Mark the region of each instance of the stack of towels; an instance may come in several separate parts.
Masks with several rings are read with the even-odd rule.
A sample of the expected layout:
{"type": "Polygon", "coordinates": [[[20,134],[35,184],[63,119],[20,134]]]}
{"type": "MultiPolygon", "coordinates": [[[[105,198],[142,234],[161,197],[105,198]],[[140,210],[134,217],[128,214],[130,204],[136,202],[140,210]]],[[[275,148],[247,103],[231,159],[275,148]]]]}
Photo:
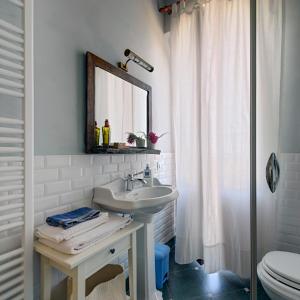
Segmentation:
{"type": "Polygon", "coordinates": [[[51,216],[46,219],[46,223],[38,227],[36,231],[36,235],[41,243],[46,245],[58,251],[68,254],[77,254],[90,247],[96,243],[108,237],[117,231],[128,225],[133,220],[128,216],[122,216],[111,214],[87,207],[84,207],[62,214],[51,216]]]}

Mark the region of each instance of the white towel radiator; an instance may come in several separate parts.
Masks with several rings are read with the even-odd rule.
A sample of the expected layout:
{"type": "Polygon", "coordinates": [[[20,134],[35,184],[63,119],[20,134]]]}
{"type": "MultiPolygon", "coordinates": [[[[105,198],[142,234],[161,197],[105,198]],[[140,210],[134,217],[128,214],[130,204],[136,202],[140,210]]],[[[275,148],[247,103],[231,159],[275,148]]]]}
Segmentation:
{"type": "Polygon", "coordinates": [[[33,269],[32,265],[33,247],[33,219],[34,215],[33,208],[33,124],[33,0],[3,0],[0,4],[0,299],[33,299],[33,269]]]}

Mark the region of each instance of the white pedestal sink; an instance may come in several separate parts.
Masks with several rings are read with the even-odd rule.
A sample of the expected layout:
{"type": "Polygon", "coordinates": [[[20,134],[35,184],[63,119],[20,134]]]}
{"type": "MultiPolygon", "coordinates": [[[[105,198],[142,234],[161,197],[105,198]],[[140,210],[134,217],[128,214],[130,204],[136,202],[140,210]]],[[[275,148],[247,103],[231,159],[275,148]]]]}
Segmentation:
{"type": "Polygon", "coordinates": [[[125,181],[122,179],[117,179],[108,184],[95,188],[94,201],[104,208],[111,211],[129,213],[133,214],[135,220],[139,222],[144,223],[144,227],[137,232],[137,238],[137,300],[162,300],[161,292],[157,291],[155,285],[155,271],[154,244],[153,215],[163,209],[168,203],[178,198],[178,191],[170,186],[163,185],[155,178],[151,187],[140,184],[132,191],[126,191],[125,186],[125,181]]]}

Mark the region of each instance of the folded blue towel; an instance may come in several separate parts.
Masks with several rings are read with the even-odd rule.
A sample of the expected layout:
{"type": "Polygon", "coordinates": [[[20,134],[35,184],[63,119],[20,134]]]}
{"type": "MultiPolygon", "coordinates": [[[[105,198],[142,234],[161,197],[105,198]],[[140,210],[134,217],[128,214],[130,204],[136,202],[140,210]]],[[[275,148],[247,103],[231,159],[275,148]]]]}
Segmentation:
{"type": "Polygon", "coordinates": [[[95,218],[99,216],[100,212],[100,210],[96,210],[91,208],[85,207],[83,207],[66,213],[50,216],[46,219],[46,221],[48,225],[57,227],[60,226],[64,228],[65,229],[67,229],[74,226],[78,224],[95,218]]]}

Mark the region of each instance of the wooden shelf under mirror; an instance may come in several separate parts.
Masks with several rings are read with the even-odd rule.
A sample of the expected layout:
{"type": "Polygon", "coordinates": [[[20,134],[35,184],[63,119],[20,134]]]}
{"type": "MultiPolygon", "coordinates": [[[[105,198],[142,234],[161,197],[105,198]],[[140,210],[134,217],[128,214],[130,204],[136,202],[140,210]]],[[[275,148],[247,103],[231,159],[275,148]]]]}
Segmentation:
{"type": "Polygon", "coordinates": [[[99,146],[98,147],[94,147],[92,150],[93,153],[98,154],[154,154],[158,155],[162,152],[160,150],[154,149],[142,148],[132,147],[120,149],[112,148],[106,148],[99,146]]]}

